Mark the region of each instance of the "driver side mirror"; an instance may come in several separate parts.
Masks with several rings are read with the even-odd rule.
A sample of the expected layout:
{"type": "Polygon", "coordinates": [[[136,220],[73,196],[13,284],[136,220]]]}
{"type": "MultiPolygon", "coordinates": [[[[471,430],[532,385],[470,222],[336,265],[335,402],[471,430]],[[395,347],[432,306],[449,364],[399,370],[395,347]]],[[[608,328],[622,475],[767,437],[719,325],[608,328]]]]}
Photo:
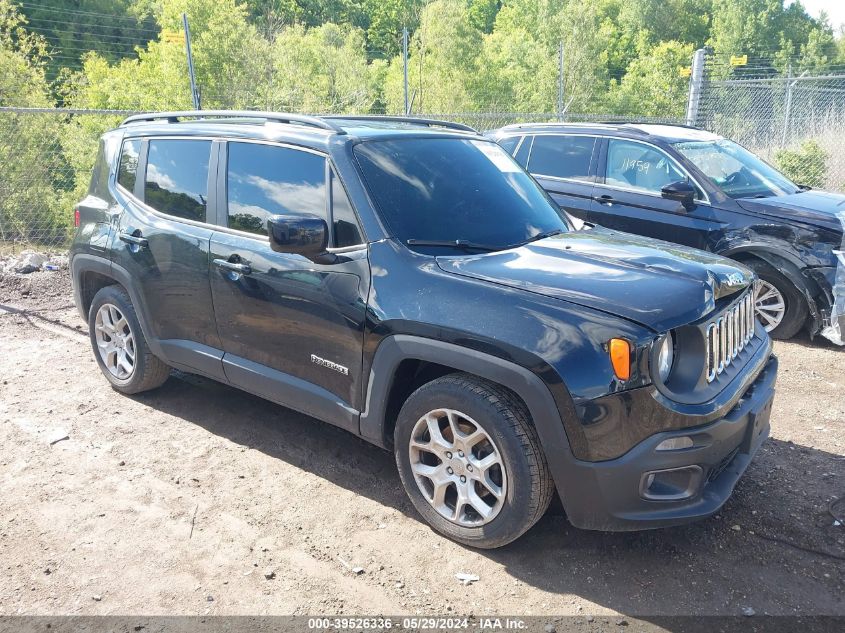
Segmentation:
{"type": "Polygon", "coordinates": [[[661,194],[663,198],[676,201],[680,203],[686,208],[690,208],[694,205],[694,201],[696,196],[696,191],[692,184],[686,180],[671,183],[665,186],[661,190],[661,194]]]}
{"type": "Polygon", "coordinates": [[[327,222],[322,218],[309,215],[277,215],[269,218],[267,222],[267,229],[272,250],[277,252],[301,255],[312,261],[323,260],[327,254],[328,228],[327,222]]]}

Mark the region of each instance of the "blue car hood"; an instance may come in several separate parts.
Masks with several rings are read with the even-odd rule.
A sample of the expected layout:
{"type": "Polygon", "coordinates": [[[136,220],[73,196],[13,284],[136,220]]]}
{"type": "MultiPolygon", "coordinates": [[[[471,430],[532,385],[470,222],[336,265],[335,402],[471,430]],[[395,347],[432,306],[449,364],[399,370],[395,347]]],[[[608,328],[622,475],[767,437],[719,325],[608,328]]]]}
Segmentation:
{"type": "Polygon", "coordinates": [[[737,202],[743,209],[784,221],[795,221],[832,230],[841,234],[842,230],[842,224],[838,216],[845,213],[845,195],[832,193],[819,190],[808,191],[784,196],[775,196],[766,198],[738,199],[737,202]]]}
{"type": "Polygon", "coordinates": [[[444,271],[525,290],[618,315],[657,331],[663,331],[702,319],[714,310],[717,299],[742,291],[753,282],[753,273],[734,261],[695,249],[596,227],[592,229],[563,234],[504,251],[466,256],[436,257],[437,263],[444,271]]]}

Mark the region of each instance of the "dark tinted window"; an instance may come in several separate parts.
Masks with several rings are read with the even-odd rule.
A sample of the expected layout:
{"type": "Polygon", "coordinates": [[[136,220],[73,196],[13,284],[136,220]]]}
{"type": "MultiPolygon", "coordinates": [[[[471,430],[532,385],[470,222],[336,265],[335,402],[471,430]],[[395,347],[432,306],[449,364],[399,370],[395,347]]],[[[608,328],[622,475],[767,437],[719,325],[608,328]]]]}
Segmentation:
{"type": "Polygon", "coordinates": [[[534,138],[533,146],[531,150],[528,169],[532,174],[574,179],[588,180],[590,163],[595,142],[595,138],[582,136],[563,136],[539,135],[534,138]]]}
{"type": "Polygon", "coordinates": [[[533,136],[523,137],[523,142],[520,144],[514,157],[521,166],[525,167],[527,163],[529,155],[534,138],[533,136]]]}
{"type": "Polygon", "coordinates": [[[150,140],[149,145],[144,192],[144,200],[150,207],[166,214],[196,221],[205,221],[206,215],[208,170],[211,142],[200,140],[150,140]]]}
{"type": "Polygon", "coordinates": [[[283,147],[253,143],[229,142],[228,147],[228,224],[230,228],[254,233],[267,234],[266,223],[269,217],[275,215],[299,215],[308,214],[325,218],[327,205],[325,181],[325,158],[312,153],[283,147]]]}
{"type": "MultiPolygon", "coordinates": [[[[123,143],[118,170],[117,179],[118,183],[129,192],[134,192],[136,180],[138,161],[141,143],[139,140],[128,140],[123,143]]],[[[105,145],[101,144],[101,151],[105,145]]]]}
{"type": "MultiPolygon", "coordinates": [[[[371,141],[356,145],[354,150],[364,175],[366,185],[382,216],[394,234],[405,243],[409,239],[454,241],[459,239],[482,243],[501,248],[523,241],[542,232],[568,228],[560,213],[534,181],[503,149],[493,142],[455,138],[426,139],[407,138],[388,141],[371,141]]],[[[430,247],[418,246],[423,251],[430,247]]]]}
{"type": "Polygon", "coordinates": [[[332,208],[334,228],[334,246],[343,247],[357,245],[363,242],[357,218],[342,184],[333,170],[331,176],[332,198],[332,208]]]}
{"type": "Polygon", "coordinates": [[[108,186],[110,171],[109,167],[110,161],[107,155],[107,147],[105,139],[101,139],[99,145],[98,155],[93,169],[91,181],[89,187],[89,194],[104,199],[108,197],[108,186]]]}
{"type": "Polygon", "coordinates": [[[521,137],[517,136],[513,136],[502,139],[498,141],[500,146],[506,151],[510,154],[513,155],[521,137]]]}

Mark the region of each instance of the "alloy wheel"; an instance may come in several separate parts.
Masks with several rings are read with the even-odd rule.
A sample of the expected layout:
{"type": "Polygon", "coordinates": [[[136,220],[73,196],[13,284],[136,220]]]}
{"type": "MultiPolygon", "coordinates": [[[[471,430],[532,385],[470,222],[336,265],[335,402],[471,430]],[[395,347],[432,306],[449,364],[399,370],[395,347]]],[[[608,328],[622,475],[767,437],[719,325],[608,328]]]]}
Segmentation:
{"type": "Polygon", "coordinates": [[[99,308],[95,320],[95,335],[99,354],[105,366],[111,374],[120,380],[125,380],[131,377],[135,368],[136,349],[134,335],[125,316],[118,307],[112,304],[106,303],[99,308]]]}
{"type": "Polygon", "coordinates": [[[435,409],[418,419],[411,435],[409,449],[411,469],[418,487],[424,497],[441,516],[462,527],[477,527],[494,519],[502,509],[507,491],[507,477],[500,451],[483,427],[464,413],[450,409],[435,409]]]}
{"type": "Polygon", "coordinates": [[[757,315],[767,332],[770,332],[779,326],[783,319],[786,313],[786,304],[785,299],[780,291],[772,284],[762,279],[759,279],[755,288],[755,306],[757,315]]]}

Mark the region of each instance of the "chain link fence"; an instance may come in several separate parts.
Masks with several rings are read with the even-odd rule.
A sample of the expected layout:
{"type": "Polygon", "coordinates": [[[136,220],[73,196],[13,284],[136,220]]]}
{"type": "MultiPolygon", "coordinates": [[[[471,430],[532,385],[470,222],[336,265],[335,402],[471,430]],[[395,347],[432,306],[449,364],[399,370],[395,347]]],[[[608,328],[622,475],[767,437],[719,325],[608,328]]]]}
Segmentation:
{"type": "MultiPolygon", "coordinates": [[[[117,125],[131,111],[49,109],[0,107],[0,252],[25,248],[52,249],[65,247],[73,229],[73,207],[86,193],[100,134],[117,125]]],[[[716,79],[710,71],[702,86],[696,125],[736,140],[763,157],[801,184],[837,191],[845,191],[845,146],[840,140],[845,132],[845,75],[812,76],[804,74],[716,79]]],[[[585,113],[521,112],[426,113],[422,116],[465,123],[483,132],[513,123],[547,121],[622,122],[632,117],[585,113]]],[[[636,117],[639,122],[682,123],[678,118],[668,117],[636,117]]]]}
{"type": "MultiPolygon", "coordinates": [[[[0,111],[0,253],[25,249],[48,250],[66,247],[73,228],[73,208],[86,194],[100,134],[116,126],[133,111],[51,109],[2,107],[0,111]]],[[[427,113],[421,116],[464,123],[482,131],[489,130],[515,123],[562,120],[558,113],[540,112],[467,112],[463,113],[427,113]]],[[[566,114],[567,121],[620,121],[622,117],[593,114],[566,114]]],[[[679,122],[675,119],[649,118],[653,122],[679,122]]]]}
{"type": "Polygon", "coordinates": [[[841,141],[845,128],[845,74],[826,74],[813,76],[808,71],[797,74],[788,71],[780,75],[770,73],[715,80],[712,75],[718,75],[718,69],[712,69],[704,82],[696,125],[737,141],[773,164],[799,184],[835,191],[845,191],[845,146],[841,141]]]}
{"type": "Polygon", "coordinates": [[[125,111],[91,111],[2,107],[0,111],[0,253],[25,247],[46,250],[66,247],[73,224],[73,209],[86,193],[98,145],[98,138],[105,131],[118,124],[125,111]]]}

